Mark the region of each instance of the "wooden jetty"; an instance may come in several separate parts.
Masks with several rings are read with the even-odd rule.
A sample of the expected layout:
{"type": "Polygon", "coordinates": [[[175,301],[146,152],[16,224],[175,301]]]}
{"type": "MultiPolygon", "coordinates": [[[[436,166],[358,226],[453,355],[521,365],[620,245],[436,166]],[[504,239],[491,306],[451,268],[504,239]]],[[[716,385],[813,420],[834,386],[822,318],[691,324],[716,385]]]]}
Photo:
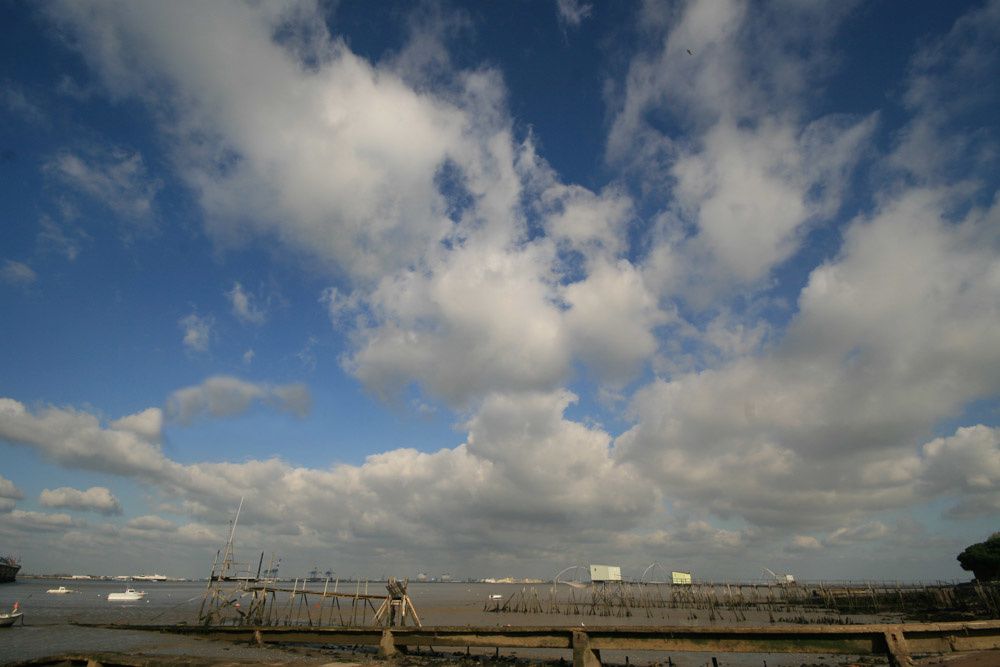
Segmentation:
{"type": "Polygon", "coordinates": [[[912,656],[991,650],[1000,651],[1000,620],[943,623],[743,627],[645,627],[641,626],[577,627],[404,627],[206,626],[184,625],[100,625],[95,627],[162,632],[258,644],[285,643],[351,646],[362,645],[377,646],[382,656],[391,656],[409,647],[541,648],[572,650],[574,667],[601,667],[601,650],[634,650],[668,652],[829,654],[886,656],[894,667],[913,665],[912,656]]]}

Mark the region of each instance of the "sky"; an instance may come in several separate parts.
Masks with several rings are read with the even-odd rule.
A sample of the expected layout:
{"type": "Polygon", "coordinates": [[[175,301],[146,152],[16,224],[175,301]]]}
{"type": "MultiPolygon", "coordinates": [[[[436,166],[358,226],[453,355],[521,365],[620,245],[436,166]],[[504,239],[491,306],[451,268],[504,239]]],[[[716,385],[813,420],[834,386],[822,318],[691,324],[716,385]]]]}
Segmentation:
{"type": "Polygon", "coordinates": [[[20,554],[25,572],[205,576],[242,498],[236,553],[247,561],[279,556],[284,577],[331,569],[340,576],[552,577],[566,566],[607,563],[638,579],[652,562],[706,580],[758,580],[770,570],[804,579],[968,580],[954,557],[1000,526],[1000,2],[585,2],[577,0],[486,2],[2,1],[0,21],[0,551],[20,554]]]}

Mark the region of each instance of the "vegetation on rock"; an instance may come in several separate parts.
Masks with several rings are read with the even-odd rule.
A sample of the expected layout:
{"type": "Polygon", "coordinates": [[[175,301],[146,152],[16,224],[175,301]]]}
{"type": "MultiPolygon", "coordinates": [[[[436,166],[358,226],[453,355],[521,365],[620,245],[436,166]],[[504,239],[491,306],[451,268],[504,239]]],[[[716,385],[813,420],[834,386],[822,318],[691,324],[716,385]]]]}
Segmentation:
{"type": "Polygon", "coordinates": [[[994,533],[984,542],[971,545],[958,555],[957,559],[964,570],[972,571],[976,579],[982,581],[1000,580],[1000,532],[994,533]]]}

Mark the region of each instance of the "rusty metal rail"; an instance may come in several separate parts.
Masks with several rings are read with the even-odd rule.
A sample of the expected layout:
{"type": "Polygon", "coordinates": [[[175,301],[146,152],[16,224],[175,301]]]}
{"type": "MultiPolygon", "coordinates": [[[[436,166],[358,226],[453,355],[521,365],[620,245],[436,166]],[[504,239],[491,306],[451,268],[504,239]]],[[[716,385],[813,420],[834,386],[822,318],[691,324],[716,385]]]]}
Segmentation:
{"type": "Polygon", "coordinates": [[[634,626],[602,627],[467,627],[379,628],[272,626],[250,627],[167,625],[103,625],[99,627],[164,632],[197,636],[206,638],[257,643],[311,643],[331,645],[377,645],[383,655],[394,655],[401,647],[422,646],[449,647],[545,648],[573,650],[574,667],[600,667],[600,650],[638,650],[684,652],[822,653],[852,655],[888,655],[891,664],[901,667],[912,663],[910,656],[984,650],[1000,650],[1000,620],[966,622],[813,626],[723,627],[650,627],[634,626]]]}

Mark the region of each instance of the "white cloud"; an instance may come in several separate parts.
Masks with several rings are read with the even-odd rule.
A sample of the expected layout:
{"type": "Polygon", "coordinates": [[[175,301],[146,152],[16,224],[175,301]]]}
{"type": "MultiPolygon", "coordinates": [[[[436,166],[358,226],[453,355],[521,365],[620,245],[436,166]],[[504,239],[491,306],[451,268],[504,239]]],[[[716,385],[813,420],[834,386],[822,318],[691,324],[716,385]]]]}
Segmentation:
{"type": "Polygon", "coordinates": [[[517,251],[507,251],[490,246],[471,245],[449,253],[432,273],[411,271],[384,280],[369,298],[369,306],[379,326],[363,329],[348,366],[366,385],[388,395],[416,379],[432,393],[460,405],[491,390],[513,391],[549,388],[566,376],[570,359],[567,338],[549,269],[552,258],[550,244],[530,244],[517,251]]]}
{"type": "Polygon", "coordinates": [[[623,192],[614,188],[609,188],[599,194],[577,185],[567,185],[557,182],[554,175],[533,154],[529,146],[519,159],[519,168],[527,180],[543,181],[547,186],[539,193],[539,207],[546,220],[548,236],[567,249],[579,252],[588,260],[599,258],[607,261],[619,257],[627,247],[627,225],[634,215],[632,200],[623,192]]]}
{"type": "Polygon", "coordinates": [[[0,498],[12,500],[19,500],[24,498],[23,494],[12,481],[0,475],[0,498]]]}
{"type": "MultiPolygon", "coordinates": [[[[846,176],[874,128],[874,117],[859,121],[825,118],[801,129],[765,120],[752,130],[741,129],[734,125],[719,125],[706,132],[702,151],[681,155],[671,170],[677,181],[676,195],[679,206],[697,221],[698,233],[685,244],[684,253],[701,261],[709,260],[721,275],[716,278],[710,273],[707,278],[746,284],[758,283],[775,266],[789,257],[801,242],[801,225],[836,212],[846,176]],[[822,196],[811,194],[821,186],[822,196]]],[[[704,273],[692,262],[695,274],[690,281],[705,280],[704,273]]]]}
{"type": "Polygon", "coordinates": [[[244,365],[250,365],[253,361],[255,357],[255,352],[252,348],[248,348],[243,354],[242,358],[244,365]]]}
{"type": "Polygon", "coordinates": [[[659,17],[659,10],[647,6],[646,19],[657,48],[633,58],[607,142],[607,159],[634,172],[664,208],[649,256],[646,280],[664,294],[683,297],[703,309],[735,289],[756,286],[799,247],[806,228],[837,213],[845,182],[874,128],[875,118],[826,117],[806,118],[809,96],[827,65],[826,47],[844,9],[799,5],[748,12],[743,4],[735,2],[693,2],[659,17]],[[797,60],[786,57],[790,48],[802,55],[797,60]]]}
{"type": "Polygon", "coordinates": [[[31,267],[24,263],[13,260],[7,259],[0,270],[0,279],[7,283],[12,285],[25,286],[33,284],[37,279],[37,274],[31,267]]]}
{"type": "Polygon", "coordinates": [[[200,385],[183,388],[173,392],[166,402],[166,413],[170,420],[187,425],[197,419],[207,417],[228,417],[245,413],[255,404],[260,403],[299,417],[306,415],[311,407],[311,399],[307,388],[303,384],[273,385],[249,382],[226,376],[215,376],[207,379],[200,385]]]}
{"type": "MultiPolygon", "coordinates": [[[[516,557],[526,566],[626,552],[698,560],[705,567],[704,554],[758,554],[776,533],[759,534],[751,525],[743,529],[720,528],[701,518],[682,519],[684,512],[711,509],[722,515],[742,514],[760,525],[777,525],[777,503],[792,503],[800,515],[790,523],[815,528],[836,520],[821,543],[832,547],[889,538],[891,532],[879,521],[849,521],[859,509],[880,510],[901,498],[927,500],[934,498],[978,498],[997,483],[973,480],[971,489],[954,488],[952,473],[941,474],[942,461],[967,461],[970,467],[997,448],[996,430],[971,429],[916,449],[926,455],[906,479],[852,482],[864,460],[849,456],[843,465],[826,461],[815,474],[763,446],[728,453],[707,439],[706,455],[697,461],[678,451],[670,455],[677,477],[669,477],[653,466],[629,464],[604,430],[567,419],[564,413],[576,397],[566,392],[490,395],[464,426],[468,433],[463,444],[429,453],[400,448],[369,456],[362,465],[337,465],[327,469],[298,467],[276,460],[181,465],[163,456],[152,444],[108,427],[95,429],[95,418],[72,410],[48,408],[34,415],[10,398],[0,402],[0,439],[29,445],[62,465],[114,473],[143,481],[151,491],[176,502],[170,511],[187,513],[197,522],[183,525],[152,515],[130,519],[125,529],[149,539],[169,539],[180,544],[218,544],[224,540],[226,513],[248,492],[253,498],[241,521],[243,543],[274,543],[279,538],[288,554],[335,545],[346,560],[394,563],[427,562],[492,565],[516,557]],[[697,509],[690,487],[706,489],[707,502],[697,509]],[[661,515],[661,497],[673,503],[675,516],[661,515]],[[87,456],[78,453],[85,437],[87,456]],[[405,543],[405,551],[385,546],[405,543]],[[671,526],[651,531],[650,525],[671,526]]],[[[793,533],[789,552],[816,551],[818,539],[793,533]]],[[[35,515],[22,513],[0,524],[26,526],[35,515]]],[[[48,518],[47,525],[64,525],[68,519],[48,518]]]]}
{"type": "MultiPolygon", "coordinates": [[[[252,236],[272,239],[346,279],[328,302],[338,319],[348,298],[359,317],[344,326],[353,343],[345,358],[346,367],[376,393],[387,396],[413,383],[454,405],[470,406],[491,391],[552,390],[567,378],[577,353],[601,376],[616,384],[631,376],[655,350],[651,331],[663,318],[645,272],[619,262],[627,251],[632,202],[622,188],[608,186],[599,193],[560,183],[527,142],[515,141],[501,77],[496,70],[454,70],[440,49],[449,21],[432,20],[411,25],[411,44],[425,56],[414,70],[395,59],[372,66],[327,33],[321,14],[310,4],[287,8],[224,4],[198,15],[168,4],[140,3],[113,11],[103,4],[66,3],[52,6],[53,18],[78,40],[77,44],[112,94],[135,97],[159,110],[163,130],[174,140],[176,167],[198,194],[209,232],[218,244],[241,243],[252,236]],[[601,333],[580,330],[595,323],[594,303],[603,297],[621,318],[638,314],[633,347],[602,322],[601,333]],[[525,197],[529,198],[550,238],[530,238],[525,197]],[[280,43],[272,38],[278,25],[299,37],[280,43]],[[565,254],[582,253],[588,263],[574,270],[565,254]],[[241,42],[240,55],[219,47],[228,40],[241,42]],[[564,317],[564,296],[577,305],[571,317],[564,317]],[[558,287],[563,279],[576,283],[564,294],[558,287]]],[[[259,299],[237,283],[228,295],[239,319],[259,324],[266,316],[259,299]]],[[[212,321],[193,314],[181,320],[189,350],[208,350],[212,321]]],[[[585,5],[563,6],[583,18],[585,5]]]]}
{"type": "Polygon", "coordinates": [[[189,350],[195,352],[207,352],[211,341],[213,322],[212,318],[207,316],[203,317],[193,313],[180,319],[178,323],[184,332],[183,341],[184,346],[189,350]]]}
{"type": "Polygon", "coordinates": [[[150,442],[157,442],[162,438],[163,422],[163,414],[161,408],[149,408],[137,413],[110,422],[109,427],[114,430],[131,432],[150,442]]]}
{"type": "MultiPolygon", "coordinates": [[[[87,459],[77,453],[82,431],[91,431],[95,418],[73,411],[50,408],[33,415],[15,401],[4,399],[0,411],[0,438],[31,446],[63,465],[101,470],[142,480],[171,499],[183,499],[184,509],[195,517],[223,526],[227,512],[251,489],[254,497],[241,521],[253,535],[287,535],[286,546],[291,549],[333,545],[359,559],[388,544],[406,544],[407,554],[397,553],[393,558],[487,558],[491,548],[532,557],[557,555],[559,537],[586,533],[596,540],[631,529],[655,508],[656,494],[631,467],[613,461],[608,433],[566,419],[563,413],[575,397],[566,392],[492,395],[468,422],[466,443],[430,453],[403,448],[369,456],[361,466],[338,465],[326,470],[294,467],[278,460],[181,465],[162,456],[151,444],[107,427],[88,434],[87,459]]],[[[218,528],[180,526],[176,532],[187,539],[217,544],[224,537],[218,528]]],[[[169,523],[147,517],[130,521],[131,530],[169,531],[169,523]]]]}
{"type": "Polygon", "coordinates": [[[390,69],[374,67],[327,34],[319,8],[305,3],[294,7],[221,4],[209,11],[191,12],[170,3],[139,3],[124,9],[100,4],[63,3],[52,8],[52,16],[76,36],[80,48],[114,94],[135,95],[171,113],[160,116],[177,143],[176,162],[206,211],[210,234],[223,243],[236,243],[248,232],[274,236],[295,249],[335,264],[348,275],[366,279],[414,262],[453,230],[436,177],[447,163],[456,165],[472,195],[487,207],[498,183],[495,161],[503,157],[505,126],[498,123],[496,80],[487,73],[474,72],[454,77],[455,87],[440,96],[414,90],[390,69]],[[278,25],[310,38],[281,44],[272,39],[278,25]],[[223,46],[231,39],[240,42],[239,54],[223,46]],[[280,136],[269,130],[281,126],[280,136]]]}
{"type": "MultiPolygon", "coordinates": [[[[799,310],[782,338],[757,355],[738,357],[719,366],[655,381],[636,393],[632,405],[637,424],[615,442],[617,455],[637,463],[679,503],[746,520],[760,526],[830,528],[869,512],[917,503],[928,457],[939,445],[922,454],[919,446],[940,420],[958,414],[966,403],[1000,394],[1000,351],[995,332],[1000,330],[1000,260],[994,251],[999,207],[972,211],[959,223],[945,220],[949,199],[944,193],[912,190],[887,203],[869,219],[857,220],[847,232],[841,256],[814,270],[799,299],[799,310]]],[[[981,436],[966,452],[975,460],[990,453],[981,436]]],[[[967,500],[973,497],[971,487],[950,489],[967,500]]],[[[996,492],[996,482],[991,480],[982,491],[996,492]]],[[[946,493],[940,483],[933,493],[946,493]]]]}
{"type": "Polygon", "coordinates": [[[652,358],[658,346],[654,328],[669,321],[669,316],[659,308],[656,298],[645,286],[642,275],[625,259],[613,264],[600,263],[594,266],[586,279],[566,286],[562,293],[569,308],[565,316],[573,351],[597,371],[600,377],[617,382],[627,380],[635,374],[643,362],[652,358]]]}
{"type": "Polygon", "coordinates": [[[146,440],[132,430],[102,426],[99,420],[91,414],[69,408],[46,407],[32,414],[23,403],[7,398],[0,398],[0,438],[9,442],[32,446],[51,460],[68,467],[127,475],[152,474],[166,471],[171,465],[163,455],[156,443],[146,440]]]}
{"type": "Polygon", "coordinates": [[[956,517],[981,516],[995,516],[1000,510],[1000,429],[978,425],[959,429],[953,436],[936,439],[924,445],[921,450],[927,466],[921,477],[926,493],[937,494],[957,494],[962,498],[948,513],[956,517]]]}
{"type": "Polygon", "coordinates": [[[61,487],[54,489],[45,489],[41,492],[39,500],[40,504],[45,507],[92,511],[107,515],[122,514],[122,508],[118,499],[105,487],[92,487],[84,491],[68,487],[61,487]]]}
{"type": "Polygon", "coordinates": [[[233,313],[241,322],[259,325],[264,323],[268,317],[265,309],[257,305],[257,300],[254,295],[245,291],[239,282],[235,282],[233,288],[225,294],[231,302],[233,313]]]}

